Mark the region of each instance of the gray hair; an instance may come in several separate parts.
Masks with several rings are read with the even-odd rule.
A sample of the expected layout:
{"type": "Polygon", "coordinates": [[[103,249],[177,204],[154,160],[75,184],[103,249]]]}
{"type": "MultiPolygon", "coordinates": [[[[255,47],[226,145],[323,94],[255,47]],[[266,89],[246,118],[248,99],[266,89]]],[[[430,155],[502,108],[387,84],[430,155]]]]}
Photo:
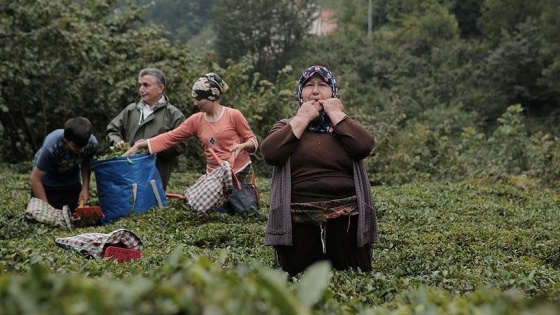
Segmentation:
{"type": "Polygon", "coordinates": [[[166,88],[166,80],[164,75],[162,71],[156,68],[146,68],[141,70],[139,74],[139,78],[140,78],[147,75],[151,75],[155,80],[158,85],[163,84],[166,88]]]}

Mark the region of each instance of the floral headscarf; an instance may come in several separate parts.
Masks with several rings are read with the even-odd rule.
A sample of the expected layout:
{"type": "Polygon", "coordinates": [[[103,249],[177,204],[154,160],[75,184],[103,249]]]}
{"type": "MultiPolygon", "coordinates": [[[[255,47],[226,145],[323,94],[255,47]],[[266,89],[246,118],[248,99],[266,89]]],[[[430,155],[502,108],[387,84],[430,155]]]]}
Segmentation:
{"type": "MultiPolygon", "coordinates": [[[[299,79],[298,84],[298,96],[300,107],[304,101],[302,95],[302,90],[306,82],[315,74],[320,74],[323,79],[331,86],[332,90],[332,98],[338,98],[338,88],[335,77],[329,69],[325,66],[315,65],[310,67],[304,71],[299,79]]],[[[326,132],[332,134],[333,130],[333,127],[329,117],[323,110],[321,110],[318,117],[308,125],[307,130],[314,132],[326,132]]]]}
{"type": "Polygon", "coordinates": [[[194,84],[192,90],[192,97],[199,99],[206,99],[214,101],[219,99],[220,95],[224,93],[228,90],[228,86],[225,82],[218,74],[214,73],[208,73],[201,76],[194,84]]]}

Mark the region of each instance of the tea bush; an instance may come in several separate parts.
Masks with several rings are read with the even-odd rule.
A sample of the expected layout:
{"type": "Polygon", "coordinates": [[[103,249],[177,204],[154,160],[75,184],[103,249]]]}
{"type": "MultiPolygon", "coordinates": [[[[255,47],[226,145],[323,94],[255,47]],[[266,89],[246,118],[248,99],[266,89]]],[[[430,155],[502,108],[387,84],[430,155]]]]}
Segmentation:
{"type": "Polygon", "coordinates": [[[560,189],[560,139],[550,134],[537,132],[531,135],[527,130],[523,114],[524,109],[519,105],[511,105],[497,122],[498,125],[491,134],[486,134],[474,126],[464,126],[460,134],[456,135],[456,131],[448,126],[449,123],[454,124],[455,120],[443,122],[438,125],[428,125],[421,123],[412,124],[401,130],[395,127],[396,122],[392,122],[389,128],[379,129],[373,128],[378,144],[373,157],[367,161],[373,183],[378,184],[398,185],[420,181],[447,181],[456,182],[466,180],[484,178],[527,178],[526,184],[560,189]]]}
{"type": "MultiPolygon", "coordinates": [[[[472,181],[461,183],[415,183],[399,186],[374,186],[373,191],[378,208],[380,242],[374,246],[373,273],[330,270],[328,263],[314,266],[298,277],[288,278],[279,268],[272,248],[264,245],[264,232],[268,211],[270,178],[258,178],[263,204],[262,219],[247,219],[221,214],[200,218],[182,201],[171,199],[167,209],[155,209],[102,226],[64,231],[26,222],[22,217],[29,195],[28,175],[7,166],[1,168],[0,207],[0,314],[322,314],[423,314],[432,313],[455,314],[536,314],[560,312],[560,251],[557,246],[560,235],[560,197],[556,191],[531,186],[521,189],[507,181],[472,181]],[[143,240],[145,247],[141,259],[121,264],[111,260],[87,259],[75,252],[55,246],[54,237],[93,232],[107,233],[119,228],[130,229],[143,240]]],[[[178,172],[171,179],[169,192],[179,193],[195,181],[199,174],[178,172]]],[[[95,186],[93,181],[91,205],[96,203],[95,186]]]]}

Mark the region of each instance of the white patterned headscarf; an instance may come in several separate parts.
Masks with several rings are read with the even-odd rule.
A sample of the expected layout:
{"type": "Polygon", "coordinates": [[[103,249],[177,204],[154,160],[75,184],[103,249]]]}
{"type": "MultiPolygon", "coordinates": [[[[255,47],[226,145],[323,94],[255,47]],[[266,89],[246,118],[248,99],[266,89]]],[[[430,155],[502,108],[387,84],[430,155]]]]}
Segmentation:
{"type": "Polygon", "coordinates": [[[219,99],[220,95],[224,93],[228,90],[228,86],[225,82],[218,74],[214,73],[208,73],[201,76],[194,84],[192,90],[192,97],[199,99],[206,99],[214,101],[219,99]]]}

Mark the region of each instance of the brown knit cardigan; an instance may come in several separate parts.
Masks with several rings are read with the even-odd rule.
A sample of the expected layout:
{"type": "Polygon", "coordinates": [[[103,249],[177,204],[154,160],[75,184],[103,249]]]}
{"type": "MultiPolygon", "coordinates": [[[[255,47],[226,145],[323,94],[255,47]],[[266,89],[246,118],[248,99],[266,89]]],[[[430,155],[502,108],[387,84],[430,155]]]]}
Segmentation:
{"type": "MultiPolygon", "coordinates": [[[[292,246],[291,195],[291,180],[290,159],[282,166],[274,167],[272,177],[272,181],[270,195],[270,211],[266,228],[265,241],[265,245],[285,245],[292,246]]],[[[367,244],[371,244],[378,241],[378,235],[376,209],[372,194],[367,172],[362,160],[358,161],[354,160],[353,165],[354,180],[358,207],[358,224],[357,247],[362,247],[367,244]]]]}

